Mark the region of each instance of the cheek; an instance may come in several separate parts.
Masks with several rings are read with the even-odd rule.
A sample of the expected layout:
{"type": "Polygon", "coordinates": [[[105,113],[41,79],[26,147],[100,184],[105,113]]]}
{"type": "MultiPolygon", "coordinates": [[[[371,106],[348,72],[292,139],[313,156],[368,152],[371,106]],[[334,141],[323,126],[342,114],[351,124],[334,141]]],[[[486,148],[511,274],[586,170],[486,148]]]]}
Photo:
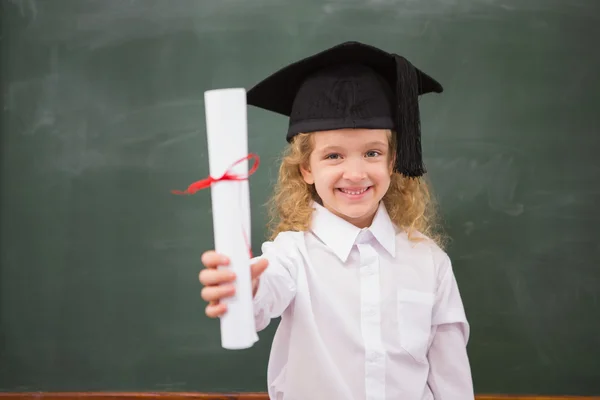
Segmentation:
{"type": "Polygon", "coordinates": [[[382,166],[381,168],[377,168],[372,171],[371,175],[372,179],[376,181],[380,186],[388,187],[391,181],[390,173],[389,172],[386,166],[382,166]]]}
{"type": "Polygon", "coordinates": [[[335,185],[338,180],[340,179],[341,175],[337,168],[330,166],[322,167],[317,169],[313,173],[315,180],[315,186],[322,188],[330,187],[335,185]]]}

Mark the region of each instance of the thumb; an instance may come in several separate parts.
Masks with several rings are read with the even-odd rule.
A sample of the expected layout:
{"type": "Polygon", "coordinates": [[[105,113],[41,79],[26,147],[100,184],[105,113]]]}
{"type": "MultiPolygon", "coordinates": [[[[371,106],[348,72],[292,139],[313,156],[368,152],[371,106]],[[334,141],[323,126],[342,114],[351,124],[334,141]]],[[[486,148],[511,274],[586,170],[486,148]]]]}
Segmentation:
{"type": "Polygon", "coordinates": [[[268,260],[264,258],[261,258],[251,266],[251,277],[253,280],[258,278],[266,269],[268,266],[268,260]]]}

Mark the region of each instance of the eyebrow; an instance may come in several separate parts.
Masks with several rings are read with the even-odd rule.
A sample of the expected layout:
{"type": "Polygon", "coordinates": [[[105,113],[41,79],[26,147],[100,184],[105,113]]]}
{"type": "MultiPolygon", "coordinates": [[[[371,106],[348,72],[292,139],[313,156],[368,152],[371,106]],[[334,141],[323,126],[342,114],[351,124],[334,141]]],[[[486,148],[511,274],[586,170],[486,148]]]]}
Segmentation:
{"type": "Polygon", "coordinates": [[[388,145],[388,144],[382,141],[374,141],[370,142],[365,145],[367,147],[378,146],[384,146],[384,147],[388,145]]]}
{"type": "MultiPolygon", "coordinates": [[[[328,145],[318,150],[321,152],[326,152],[330,151],[343,150],[344,148],[343,146],[335,145],[328,145]]],[[[364,147],[371,147],[378,146],[387,147],[387,143],[386,143],[382,141],[373,141],[365,144],[364,147]]]]}
{"type": "Polygon", "coordinates": [[[343,150],[343,147],[335,145],[328,145],[324,147],[317,150],[320,151],[318,152],[325,153],[331,151],[336,151],[343,150]]]}

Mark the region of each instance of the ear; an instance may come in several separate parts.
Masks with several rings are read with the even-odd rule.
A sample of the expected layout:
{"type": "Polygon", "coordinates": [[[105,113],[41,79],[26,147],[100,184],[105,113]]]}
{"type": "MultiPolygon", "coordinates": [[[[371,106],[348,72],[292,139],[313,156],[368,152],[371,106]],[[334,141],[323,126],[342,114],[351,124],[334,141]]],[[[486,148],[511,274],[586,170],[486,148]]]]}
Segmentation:
{"type": "Polygon", "coordinates": [[[314,184],[314,178],[312,172],[310,171],[310,167],[307,168],[305,165],[300,165],[300,171],[305,182],[310,185],[310,184],[314,184]]]}

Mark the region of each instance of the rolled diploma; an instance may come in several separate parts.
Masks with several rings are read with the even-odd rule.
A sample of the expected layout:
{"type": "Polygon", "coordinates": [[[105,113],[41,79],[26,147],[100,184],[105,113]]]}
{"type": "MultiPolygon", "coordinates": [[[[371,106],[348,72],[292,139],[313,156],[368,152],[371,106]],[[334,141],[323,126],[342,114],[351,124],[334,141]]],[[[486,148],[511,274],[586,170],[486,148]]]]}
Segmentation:
{"type": "MultiPolygon", "coordinates": [[[[252,297],[249,248],[250,240],[250,214],[249,185],[247,180],[239,181],[222,181],[214,183],[211,187],[211,196],[215,250],[227,256],[230,260],[229,266],[218,268],[228,268],[236,274],[235,287],[235,295],[225,300],[227,311],[220,319],[221,337],[222,347],[228,349],[243,349],[251,347],[258,339],[255,326],[252,297]]],[[[205,105],[210,174],[214,178],[220,177],[228,170],[236,175],[247,176],[249,164],[247,160],[231,168],[232,164],[248,155],[247,136],[246,91],[242,88],[207,90],[204,95],[205,105]]]]}

